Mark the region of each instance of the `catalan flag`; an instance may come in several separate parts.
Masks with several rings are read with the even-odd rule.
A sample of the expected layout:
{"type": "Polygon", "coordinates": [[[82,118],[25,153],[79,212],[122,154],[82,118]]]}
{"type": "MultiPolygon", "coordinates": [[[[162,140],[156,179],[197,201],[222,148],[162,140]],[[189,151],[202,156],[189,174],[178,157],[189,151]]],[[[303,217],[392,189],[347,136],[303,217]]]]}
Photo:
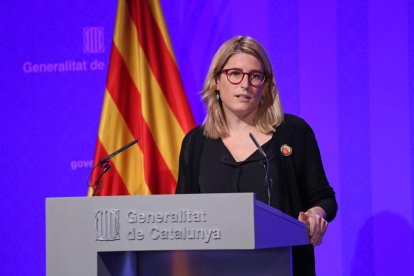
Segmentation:
{"type": "MultiPolygon", "coordinates": [[[[178,174],[178,161],[181,142],[184,136],[195,124],[183,87],[169,38],[160,3],[154,0],[119,0],[111,54],[100,124],[94,160],[95,164],[102,158],[133,140],[138,138],[138,143],[115,157],[111,161],[111,170],[102,178],[103,186],[98,189],[97,195],[117,195],[162,194],[174,193],[178,174]]],[[[94,183],[100,171],[95,169],[90,183],[94,183]]],[[[92,194],[91,187],[88,195],[92,194]]]]}

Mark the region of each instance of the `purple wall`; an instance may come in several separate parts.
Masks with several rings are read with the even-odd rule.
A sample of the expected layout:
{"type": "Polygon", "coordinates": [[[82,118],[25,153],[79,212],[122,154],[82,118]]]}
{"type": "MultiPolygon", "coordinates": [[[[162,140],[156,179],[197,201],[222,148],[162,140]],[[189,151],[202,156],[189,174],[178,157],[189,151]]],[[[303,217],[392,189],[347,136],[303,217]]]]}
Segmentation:
{"type": "MultiPolygon", "coordinates": [[[[337,193],[340,208],[337,218],[330,226],[323,243],[316,251],[318,275],[411,275],[411,262],[414,258],[414,146],[413,142],[414,132],[414,1],[336,1],[234,1],[216,1],[161,0],[167,25],[185,87],[196,121],[201,124],[205,113],[199,94],[212,56],[221,43],[238,34],[254,36],[267,48],[272,60],[285,111],[302,116],[311,124],[318,138],[327,174],[337,193]]],[[[44,202],[46,197],[84,196],[87,190],[86,184],[94,151],[104,91],[116,6],[116,1],[35,1],[13,2],[0,10],[1,51],[0,136],[0,205],[2,212],[2,224],[0,270],[2,275],[45,275],[45,231],[44,202]],[[49,72],[37,72],[35,64],[49,64],[49,72]],[[52,69],[59,62],[63,67],[52,69]]]]}

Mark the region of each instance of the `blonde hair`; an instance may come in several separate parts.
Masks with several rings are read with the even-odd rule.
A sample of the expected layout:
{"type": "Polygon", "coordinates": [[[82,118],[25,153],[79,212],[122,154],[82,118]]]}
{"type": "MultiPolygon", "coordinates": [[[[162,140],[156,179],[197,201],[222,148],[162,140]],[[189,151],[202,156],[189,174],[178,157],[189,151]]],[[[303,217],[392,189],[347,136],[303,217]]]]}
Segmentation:
{"type": "Polygon", "coordinates": [[[263,101],[260,105],[255,119],[256,128],[261,132],[266,133],[274,132],[276,127],[280,125],[283,120],[283,113],[276,85],[274,78],[273,71],[270,59],[262,46],[254,38],[242,36],[237,36],[223,43],[214,56],[204,83],[202,94],[202,98],[207,107],[207,115],[203,123],[204,129],[204,135],[213,139],[223,138],[229,135],[228,128],[221,102],[216,99],[216,86],[219,75],[218,73],[223,69],[230,57],[237,53],[243,53],[251,55],[257,58],[262,64],[266,78],[263,96],[263,101]]]}

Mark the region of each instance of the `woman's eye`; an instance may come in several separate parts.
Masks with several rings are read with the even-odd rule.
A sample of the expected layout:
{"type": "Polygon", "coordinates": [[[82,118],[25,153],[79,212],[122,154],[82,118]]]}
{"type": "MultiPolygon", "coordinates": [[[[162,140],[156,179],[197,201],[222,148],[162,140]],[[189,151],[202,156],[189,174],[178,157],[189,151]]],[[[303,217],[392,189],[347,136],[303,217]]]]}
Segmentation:
{"type": "Polygon", "coordinates": [[[241,74],[241,72],[237,71],[229,71],[230,76],[240,76],[241,74]]]}
{"type": "Polygon", "coordinates": [[[252,79],[261,80],[263,79],[263,75],[260,73],[253,73],[252,75],[252,79]]]}

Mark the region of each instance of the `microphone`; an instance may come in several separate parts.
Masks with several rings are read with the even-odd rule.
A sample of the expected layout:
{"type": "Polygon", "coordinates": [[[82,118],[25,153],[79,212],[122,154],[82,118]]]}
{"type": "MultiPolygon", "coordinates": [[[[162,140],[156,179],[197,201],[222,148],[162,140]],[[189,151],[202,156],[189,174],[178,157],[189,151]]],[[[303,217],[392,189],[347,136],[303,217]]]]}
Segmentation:
{"type": "Polygon", "coordinates": [[[251,133],[249,133],[249,135],[252,140],[261,154],[265,159],[268,164],[267,156],[256,139],[255,138],[253,134],[251,133]]]}
{"type": "Polygon", "coordinates": [[[249,133],[249,135],[252,140],[260,153],[264,158],[263,166],[265,170],[265,187],[267,188],[268,198],[268,205],[271,205],[271,195],[270,188],[271,188],[273,184],[273,180],[271,178],[270,179],[268,174],[269,168],[269,161],[266,154],[252,133],[249,133]]]}
{"type": "Polygon", "coordinates": [[[114,152],[103,158],[99,160],[97,164],[95,165],[94,170],[97,166],[101,166],[103,168],[101,173],[98,176],[93,186],[93,189],[92,196],[96,196],[96,194],[98,191],[99,183],[102,177],[111,167],[110,162],[109,164],[109,159],[113,158],[113,157],[127,149],[138,142],[138,138],[129,143],[114,152]]]}
{"type": "Polygon", "coordinates": [[[107,162],[107,161],[115,156],[125,150],[133,145],[138,142],[138,139],[136,139],[132,141],[119,149],[105,157],[99,160],[96,166],[100,165],[101,167],[102,165],[103,164],[107,162]]]}

